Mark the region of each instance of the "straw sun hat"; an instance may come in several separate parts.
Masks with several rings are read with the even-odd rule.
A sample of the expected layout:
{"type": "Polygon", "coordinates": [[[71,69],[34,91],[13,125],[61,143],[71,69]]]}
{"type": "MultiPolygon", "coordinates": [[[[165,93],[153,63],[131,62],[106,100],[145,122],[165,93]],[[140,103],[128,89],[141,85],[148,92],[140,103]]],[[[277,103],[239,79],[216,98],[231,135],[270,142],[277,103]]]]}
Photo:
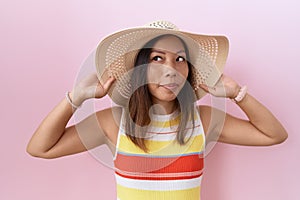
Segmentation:
{"type": "Polygon", "coordinates": [[[98,79],[102,85],[111,76],[115,77],[116,80],[108,92],[108,94],[116,104],[126,106],[131,95],[130,75],[132,73],[137,53],[147,42],[156,37],[167,34],[171,34],[181,38],[186,44],[189,51],[190,62],[193,66],[192,70],[192,79],[191,86],[194,90],[198,100],[207,93],[199,87],[199,84],[205,84],[213,87],[220,77],[227,58],[229,45],[228,39],[224,36],[203,35],[181,31],[172,23],[165,21],[156,21],[143,26],[119,31],[108,36],[101,41],[97,47],[95,57],[95,61],[98,79]]]}

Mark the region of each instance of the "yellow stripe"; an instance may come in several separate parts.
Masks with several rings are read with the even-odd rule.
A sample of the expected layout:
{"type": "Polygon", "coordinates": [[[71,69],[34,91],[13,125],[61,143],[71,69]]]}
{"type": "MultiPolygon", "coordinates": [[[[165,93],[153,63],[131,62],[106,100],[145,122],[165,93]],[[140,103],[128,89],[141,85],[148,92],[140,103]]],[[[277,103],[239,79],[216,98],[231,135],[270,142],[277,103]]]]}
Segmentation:
{"type": "Polygon", "coordinates": [[[134,189],[125,187],[118,184],[117,185],[117,190],[118,198],[120,198],[120,200],[154,200],[152,199],[160,200],[158,199],[165,200],[182,200],[186,199],[191,200],[200,200],[200,186],[191,189],[166,191],[162,191],[144,190],[134,189]]]}
{"type": "Polygon", "coordinates": [[[190,153],[202,151],[204,148],[204,134],[200,134],[202,135],[193,136],[189,141],[189,142],[184,145],[180,145],[176,140],[176,139],[172,141],[156,141],[146,140],[146,144],[150,152],[146,153],[132,142],[128,137],[124,135],[120,135],[120,139],[119,144],[118,151],[124,152],[126,153],[154,155],[177,155],[185,153],[190,153]]]}

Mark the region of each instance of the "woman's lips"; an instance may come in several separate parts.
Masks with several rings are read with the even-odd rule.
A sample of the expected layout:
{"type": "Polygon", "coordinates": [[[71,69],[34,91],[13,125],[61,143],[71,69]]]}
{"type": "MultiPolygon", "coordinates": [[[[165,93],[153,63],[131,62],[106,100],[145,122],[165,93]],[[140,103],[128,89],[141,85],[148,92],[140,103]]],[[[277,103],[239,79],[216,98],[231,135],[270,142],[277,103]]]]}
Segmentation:
{"type": "Polygon", "coordinates": [[[170,84],[166,84],[160,85],[165,88],[173,91],[177,88],[178,88],[179,85],[175,83],[168,83],[170,84]]]}

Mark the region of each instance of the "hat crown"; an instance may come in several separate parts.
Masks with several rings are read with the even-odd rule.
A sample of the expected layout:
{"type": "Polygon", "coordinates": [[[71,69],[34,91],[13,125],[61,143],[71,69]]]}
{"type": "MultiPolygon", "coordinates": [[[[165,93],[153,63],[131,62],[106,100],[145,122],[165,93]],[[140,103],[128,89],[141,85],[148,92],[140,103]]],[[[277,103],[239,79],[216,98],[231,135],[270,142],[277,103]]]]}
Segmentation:
{"type": "Polygon", "coordinates": [[[144,27],[157,28],[164,29],[175,30],[179,30],[179,28],[174,24],[168,21],[160,20],[156,21],[154,21],[149,23],[145,25],[144,26],[144,27]]]}

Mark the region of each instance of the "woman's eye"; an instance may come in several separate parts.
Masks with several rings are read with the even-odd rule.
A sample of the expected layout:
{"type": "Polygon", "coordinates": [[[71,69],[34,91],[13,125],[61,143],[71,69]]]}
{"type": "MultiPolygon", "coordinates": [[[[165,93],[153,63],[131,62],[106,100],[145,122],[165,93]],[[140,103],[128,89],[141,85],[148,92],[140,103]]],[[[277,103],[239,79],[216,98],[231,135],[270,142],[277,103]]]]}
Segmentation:
{"type": "Polygon", "coordinates": [[[152,60],[157,61],[161,61],[162,59],[162,57],[158,56],[154,56],[152,59],[152,60]]]}
{"type": "Polygon", "coordinates": [[[176,61],[182,62],[185,61],[185,58],[181,56],[180,56],[178,57],[177,57],[176,61]]]}

